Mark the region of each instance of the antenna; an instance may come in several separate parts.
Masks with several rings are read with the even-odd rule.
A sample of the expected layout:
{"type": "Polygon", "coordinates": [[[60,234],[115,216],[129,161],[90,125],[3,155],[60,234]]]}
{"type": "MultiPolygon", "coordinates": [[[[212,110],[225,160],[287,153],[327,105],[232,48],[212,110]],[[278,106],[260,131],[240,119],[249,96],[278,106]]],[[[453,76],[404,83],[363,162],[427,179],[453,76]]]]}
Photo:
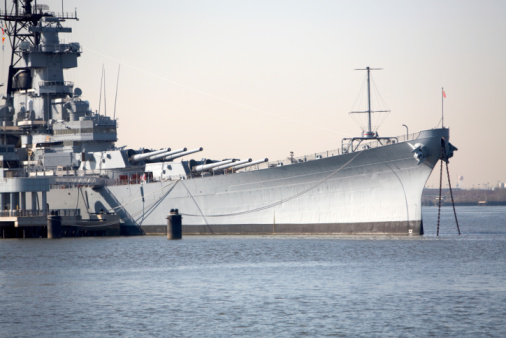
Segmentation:
{"type": "Polygon", "coordinates": [[[119,64],[118,69],[117,81],[116,92],[114,105],[114,109],[113,118],[115,121],[116,107],[117,98],[119,83],[120,67],[120,65],[119,64]]]}
{"type": "Polygon", "coordinates": [[[99,101],[99,106],[98,113],[99,115],[101,110],[100,107],[101,109],[102,93],[102,89],[104,74],[104,66],[103,64],[101,78],[100,90],[99,101]]]}
{"type": "Polygon", "coordinates": [[[104,115],[107,116],[107,112],[106,95],[106,82],[105,69],[104,67],[103,73],[104,77],[103,75],[104,87],[104,115]]]}
{"type": "Polygon", "coordinates": [[[103,64],[102,70],[102,74],[100,90],[99,103],[99,108],[98,112],[100,116],[100,112],[101,105],[102,91],[104,95],[104,115],[107,116],[107,112],[106,95],[106,89],[105,72],[105,68],[103,64]]]}

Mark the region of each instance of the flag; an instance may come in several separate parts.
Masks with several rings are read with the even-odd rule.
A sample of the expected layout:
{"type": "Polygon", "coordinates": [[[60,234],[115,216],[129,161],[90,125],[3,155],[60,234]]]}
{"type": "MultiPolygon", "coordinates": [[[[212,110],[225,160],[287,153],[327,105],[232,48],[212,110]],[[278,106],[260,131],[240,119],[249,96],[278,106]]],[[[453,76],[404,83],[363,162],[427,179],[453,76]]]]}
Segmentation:
{"type": "Polygon", "coordinates": [[[444,90],[443,91],[442,93],[444,98],[446,98],[446,94],[444,90]]]}

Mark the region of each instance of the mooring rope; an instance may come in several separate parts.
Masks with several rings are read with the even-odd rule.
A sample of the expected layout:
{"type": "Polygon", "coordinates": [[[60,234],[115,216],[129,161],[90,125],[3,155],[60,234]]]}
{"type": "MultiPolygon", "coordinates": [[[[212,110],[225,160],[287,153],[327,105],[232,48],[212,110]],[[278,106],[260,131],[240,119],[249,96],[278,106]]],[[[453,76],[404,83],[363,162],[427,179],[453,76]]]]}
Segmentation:
{"type": "MultiPolygon", "coordinates": [[[[126,203],[122,204],[107,210],[109,212],[115,212],[116,209],[119,209],[134,202],[154,194],[161,190],[165,189],[166,188],[171,184],[173,184],[170,190],[171,191],[173,190],[175,186],[180,180],[181,179],[179,179],[174,182],[170,182],[169,184],[164,185],[160,188],[146,195],[142,196],[142,195],[139,197],[131,200],[126,203]]],[[[153,204],[157,202],[156,200],[153,204]]]]}
{"type": "Polygon", "coordinates": [[[195,202],[198,208],[202,215],[197,214],[193,214],[181,213],[181,215],[187,216],[191,216],[196,217],[201,216],[205,218],[208,217],[224,217],[241,215],[253,213],[269,209],[276,206],[280,205],[294,199],[312,190],[329,179],[349,165],[355,158],[363,152],[359,152],[342,166],[334,171],[330,174],[306,189],[289,197],[285,198],[273,203],[260,207],[254,209],[241,211],[233,213],[212,215],[205,215],[201,212],[200,208],[193,197],[188,190],[188,192],[195,202]]]}
{"type": "MultiPolygon", "coordinates": [[[[189,190],[184,183],[183,181],[182,184],[187,191],[190,196],[194,202],[197,208],[204,220],[208,229],[211,233],[211,234],[215,234],[214,233],[211,227],[210,227],[205,215],[203,213],[200,207],[195,199],[189,190]]],[[[181,215],[183,215],[182,213],[181,215]]]]}
{"type": "MultiPolygon", "coordinates": [[[[233,213],[213,215],[205,215],[194,197],[181,179],[171,183],[172,185],[165,196],[173,190],[178,182],[181,182],[194,202],[200,214],[193,214],[181,213],[181,215],[188,216],[199,217],[199,216],[203,217],[207,226],[212,234],[212,231],[206,218],[209,217],[221,217],[234,216],[248,214],[257,212],[269,209],[282,204],[299,197],[314,189],[348,166],[353,161],[363,152],[359,152],[343,165],[313,185],[293,195],[270,204],[250,210],[246,210],[233,213]]],[[[108,213],[113,212],[117,214],[118,210],[123,208],[128,205],[148,196],[152,195],[163,189],[167,188],[170,184],[167,184],[147,195],[136,198],[107,210],[108,213]]],[[[120,218],[120,222],[137,216],[144,211],[140,210],[128,216],[120,218]]],[[[159,201],[157,200],[147,206],[148,210],[153,205],[159,201]]]]}

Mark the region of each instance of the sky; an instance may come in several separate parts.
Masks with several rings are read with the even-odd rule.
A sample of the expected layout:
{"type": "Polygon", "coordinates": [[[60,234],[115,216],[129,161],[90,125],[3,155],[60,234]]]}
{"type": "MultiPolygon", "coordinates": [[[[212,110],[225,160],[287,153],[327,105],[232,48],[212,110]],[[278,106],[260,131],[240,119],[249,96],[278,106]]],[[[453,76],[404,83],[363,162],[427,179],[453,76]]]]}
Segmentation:
{"type": "MultiPolygon", "coordinates": [[[[452,185],[467,188],[491,187],[506,181],[506,158],[504,154],[506,118],[505,98],[506,90],[506,1],[426,0],[397,1],[331,0],[180,1],[41,0],[57,12],[76,11],[80,21],[68,21],[74,32],[65,35],[62,42],[80,42],[83,51],[78,68],[66,71],[67,79],[83,90],[83,99],[89,100],[93,110],[99,109],[101,75],[104,67],[106,84],[100,110],[118,119],[119,129],[117,145],[132,148],[205,148],[201,156],[216,159],[230,158],[285,159],[293,151],[295,156],[339,149],[342,137],[360,136],[361,128],[348,112],[367,108],[361,99],[366,72],[354,70],[368,66],[383,69],[372,72],[374,86],[373,109],[387,109],[391,111],[377,130],[380,136],[398,136],[406,133],[405,124],[411,133],[440,126],[442,111],[442,87],[446,93],[444,101],[444,126],[450,128],[450,141],[459,149],[449,163],[452,185]]],[[[439,171],[437,167],[426,186],[438,187],[439,171]]]]}

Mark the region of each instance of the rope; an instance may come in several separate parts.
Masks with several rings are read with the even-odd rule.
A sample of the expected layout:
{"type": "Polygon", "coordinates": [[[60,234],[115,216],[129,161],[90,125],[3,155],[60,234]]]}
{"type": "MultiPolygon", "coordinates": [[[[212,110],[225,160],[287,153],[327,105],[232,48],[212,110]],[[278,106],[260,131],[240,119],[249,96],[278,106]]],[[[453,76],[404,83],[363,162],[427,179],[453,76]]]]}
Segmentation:
{"type": "MultiPolygon", "coordinates": [[[[144,196],[141,195],[141,197],[131,200],[129,202],[119,205],[108,210],[108,212],[115,212],[116,209],[119,209],[138,200],[146,197],[156,193],[161,190],[165,189],[169,184],[167,184],[156,190],[144,196]]],[[[171,188],[175,188],[173,187],[181,180],[177,180],[172,184],[175,185],[171,188]]],[[[151,205],[155,203],[157,202],[153,202],[151,205]]]]}
{"type": "MultiPolygon", "coordinates": [[[[129,202],[117,206],[107,210],[106,213],[114,213],[118,215],[117,210],[122,208],[127,205],[132,203],[138,200],[156,193],[166,188],[169,184],[173,184],[171,188],[162,198],[151,203],[145,207],[150,211],[151,207],[157,203],[160,203],[160,200],[165,198],[174,188],[175,186],[180,180],[176,180],[175,182],[164,185],[160,188],[147,195],[142,196],[129,201],[129,202]]],[[[121,222],[129,219],[133,219],[140,214],[144,213],[144,209],[140,209],[140,210],[132,214],[130,214],[126,217],[122,217],[118,220],[121,222]]],[[[80,194],[83,195],[83,191],[81,187],[78,187],[77,204],[79,204],[79,198],[80,194]]],[[[88,215],[90,214],[86,200],[84,196],[81,196],[87,209],[88,215]]],[[[112,222],[108,222],[99,225],[102,226],[109,225],[114,223],[117,221],[112,222]]],[[[77,205],[76,208],[77,210],[77,205]]]]}
{"type": "MultiPolygon", "coordinates": [[[[342,166],[318,182],[306,189],[289,197],[265,206],[249,210],[242,211],[234,213],[215,215],[204,215],[199,205],[185,184],[180,180],[175,181],[173,185],[166,195],[171,192],[177,183],[181,181],[183,185],[194,202],[201,215],[181,213],[181,215],[199,217],[197,216],[202,216],[210,232],[213,233],[206,218],[207,217],[221,217],[242,215],[266,210],[282,204],[294,199],[312,190],[329,179],[336,174],[348,166],[362,152],[359,152],[342,166]]],[[[107,210],[107,212],[113,212],[117,214],[116,210],[120,209],[138,200],[156,193],[161,190],[166,188],[169,184],[167,184],[147,195],[133,199],[126,203],[117,206],[107,210]]],[[[126,217],[120,218],[120,222],[135,217],[144,211],[140,210],[126,217]]],[[[148,210],[149,208],[160,201],[155,201],[147,206],[148,210]]]]}
{"type": "MultiPolygon", "coordinates": [[[[174,183],[166,193],[159,199],[145,206],[136,212],[125,217],[120,218],[121,221],[132,219],[132,220],[136,217],[142,214],[144,214],[144,210],[147,209],[147,210],[151,210],[154,205],[161,202],[161,200],[165,199],[175,187],[176,185],[180,180],[176,180],[174,183]]],[[[113,210],[121,208],[138,200],[146,197],[156,193],[161,190],[167,187],[167,185],[165,185],[160,188],[147,195],[142,196],[138,198],[132,200],[127,203],[117,206],[109,210],[113,210]]],[[[114,213],[118,214],[116,211],[114,213]]]]}
{"type": "MultiPolygon", "coordinates": [[[[234,216],[248,214],[257,212],[269,209],[273,207],[277,206],[294,199],[312,190],[329,179],[336,174],[342,170],[352,162],[356,157],[363,152],[358,152],[357,154],[342,166],[334,171],[330,174],[312,186],[302,191],[291,196],[268,205],[253,209],[232,213],[227,214],[209,215],[204,215],[201,211],[198,205],[197,206],[202,215],[194,214],[188,214],[182,213],[181,215],[197,217],[199,216],[206,217],[219,217],[234,216]]],[[[195,198],[194,200],[197,205],[195,198]]],[[[193,196],[189,195],[193,198],[193,196]]]]}
{"type": "Polygon", "coordinates": [[[182,183],[183,185],[194,202],[198,210],[203,218],[205,222],[207,227],[211,233],[211,234],[215,234],[214,233],[209,225],[208,221],[207,221],[206,217],[203,213],[197,202],[189,190],[184,183],[183,181],[182,183]]]}

